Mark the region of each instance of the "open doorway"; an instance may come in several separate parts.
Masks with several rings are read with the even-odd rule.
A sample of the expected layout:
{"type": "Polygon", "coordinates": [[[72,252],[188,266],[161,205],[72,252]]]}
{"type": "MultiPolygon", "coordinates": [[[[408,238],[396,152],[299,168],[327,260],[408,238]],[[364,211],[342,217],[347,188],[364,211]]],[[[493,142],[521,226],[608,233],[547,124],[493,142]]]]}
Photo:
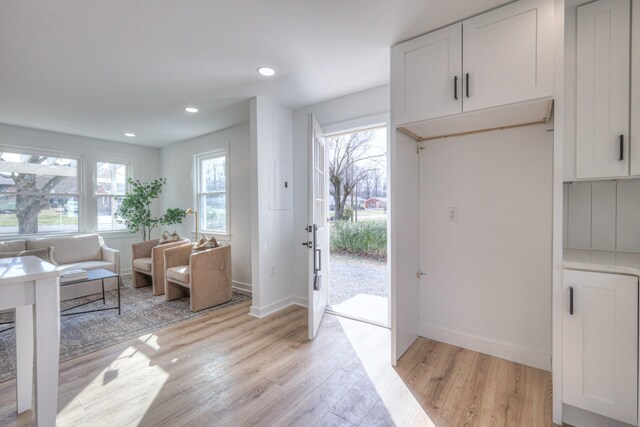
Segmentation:
{"type": "Polygon", "coordinates": [[[389,273],[387,259],[387,126],[378,126],[359,130],[327,135],[329,202],[330,273],[328,310],[337,314],[386,326],[389,324],[389,273]]]}

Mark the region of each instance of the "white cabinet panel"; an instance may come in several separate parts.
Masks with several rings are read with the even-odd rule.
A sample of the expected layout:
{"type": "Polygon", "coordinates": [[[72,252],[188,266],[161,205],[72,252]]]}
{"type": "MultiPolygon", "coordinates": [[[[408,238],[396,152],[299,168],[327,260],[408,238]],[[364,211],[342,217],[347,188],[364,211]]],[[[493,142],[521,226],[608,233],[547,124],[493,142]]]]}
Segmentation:
{"type": "Polygon", "coordinates": [[[640,4],[636,1],[632,9],[633,16],[632,21],[631,61],[631,119],[630,142],[630,174],[636,176],[640,176],[640,4]]]}
{"type": "Polygon", "coordinates": [[[629,124],[630,0],[600,0],[577,8],[577,89],[576,152],[576,178],[624,177],[629,175],[629,124]]]}
{"type": "Polygon", "coordinates": [[[638,349],[638,277],[632,276],[565,270],[564,276],[563,353],[563,402],[573,406],[631,424],[637,425],[638,349]]]}
{"type": "Polygon", "coordinates": [[[553,2],[548,0],[522,0],[467,20],[463,21],[463,59],[465,83],[464,111],[470,111],[553,95],[553,39],[554,27],[553,2]],[[469,82],[466,86],[467,74],[469,82]]]}
{"type": "Polygon", "coordinates": [[[462,61],[462,24],[458,23],[437,31],[430,33],[394,47],[392,54],[392,70],[394,85],[398,89],[394,91],[394,111],[396,115],[396,123],[400,124],[458,113],[462,112],[462,85],[461,81],[462,61]]]}
{"type": "Polygon", "coordinates": [[[626,180],[617,182],[617,249],[621,251],[631,251],[636,252],[640,251],[640,180],[626,180]]]}
{"type": "Polygon", "coordinates": [[[591,249],[591,183],[573,183],[568,186],[568,247],[579,249],[591,249]]]}
{"type": "Polygon", "coordinates": [[[599,250],[616,250],[616,183],[613,181],[598,181],[592,183],[591,200],[591,248],[599,250]]]}

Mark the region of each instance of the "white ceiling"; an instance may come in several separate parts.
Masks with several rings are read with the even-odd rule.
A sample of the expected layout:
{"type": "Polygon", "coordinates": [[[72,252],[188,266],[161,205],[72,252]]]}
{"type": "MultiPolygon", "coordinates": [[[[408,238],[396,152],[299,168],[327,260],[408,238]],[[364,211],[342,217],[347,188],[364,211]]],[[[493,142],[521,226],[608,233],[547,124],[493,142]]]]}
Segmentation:
{"type": "Polygon", "coordinates": [[[300,107],[387,83],[389,79],[389,46],[428,31],[508,2],[504,0],[121,0],[96,1],[78,0],[44,1],[1,0],[0,5],[0,122],[42,129],[159,147],[246,121],[248,112],[245,100],[256,95],[265,96],[292,108],[300,107]],[[275,78],[260,77],[255,71],[260,65],[270,65],[278,71],[275,78]],[[197,106],[201,112],[195,115],[184,112],[185,106],[197,106]],[[137,133],[136,139],[124,137],[126,131],[137,133]]]}

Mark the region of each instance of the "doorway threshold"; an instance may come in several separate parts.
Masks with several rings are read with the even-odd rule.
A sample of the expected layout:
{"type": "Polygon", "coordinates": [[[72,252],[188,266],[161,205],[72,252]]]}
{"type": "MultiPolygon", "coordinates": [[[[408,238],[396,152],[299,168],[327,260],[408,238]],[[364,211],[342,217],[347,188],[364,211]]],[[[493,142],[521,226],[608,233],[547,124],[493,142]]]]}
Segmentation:
{"type": "Polygon", "coordinates": [[[333,310],[330,305],[325,308],[326,313],[342,317],[361,322],[388,329],[390,329],[390,326],[386,324],[372,320],[356,316],[350,315],[346,313],[333,310]]]}

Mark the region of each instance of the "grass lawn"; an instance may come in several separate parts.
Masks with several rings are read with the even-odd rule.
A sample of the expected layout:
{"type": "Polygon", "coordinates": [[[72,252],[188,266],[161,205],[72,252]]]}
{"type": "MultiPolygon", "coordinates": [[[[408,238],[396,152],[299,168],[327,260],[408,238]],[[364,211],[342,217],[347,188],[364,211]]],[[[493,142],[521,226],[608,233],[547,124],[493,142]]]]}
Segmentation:
{"type": "MultiPolygon", "coordinates": [[[[40,211],[38,218],[38,225],[76,225],[78,222],[78,216],[67,216],[64,212],[60,213],[53,209],[40,211]]],[[[16,214],[0,214],[0,227],[18,227],[18,220],[16,214]]]]}
{"type": "MultiPolygon", "coordinates": [[[[357,210],[357,216],[358,220],[379,219],[386,219],[387,215],[386,211],[382,210],[357,210]]],[[[332,210],[328,212],[330,217],[334,217],[336,212],[332,210]]]]}

